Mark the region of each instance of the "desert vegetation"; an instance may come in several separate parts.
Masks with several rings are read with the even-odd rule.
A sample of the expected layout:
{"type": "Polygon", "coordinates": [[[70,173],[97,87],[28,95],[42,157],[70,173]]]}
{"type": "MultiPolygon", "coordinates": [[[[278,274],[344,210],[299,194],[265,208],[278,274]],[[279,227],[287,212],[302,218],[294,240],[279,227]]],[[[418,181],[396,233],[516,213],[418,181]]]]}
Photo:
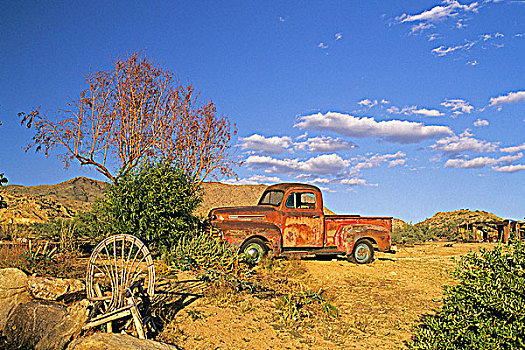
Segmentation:
{"type": "Polygon", "coordinates": [[[412,341],[408,343],[410,349],[520,349],[525,347],[525,313],[525,277],[523,272],[525,268],[525,247],[521,241],[515,241],[509,246],[497,246],[493,249],[483,249],[478,253],[470,253],[460,258],[453,275],[459,283],[455,285],[445,287],[442,305],[436,312],[423,318],[423,322],[415,328],[415,334],[412,341]]]}

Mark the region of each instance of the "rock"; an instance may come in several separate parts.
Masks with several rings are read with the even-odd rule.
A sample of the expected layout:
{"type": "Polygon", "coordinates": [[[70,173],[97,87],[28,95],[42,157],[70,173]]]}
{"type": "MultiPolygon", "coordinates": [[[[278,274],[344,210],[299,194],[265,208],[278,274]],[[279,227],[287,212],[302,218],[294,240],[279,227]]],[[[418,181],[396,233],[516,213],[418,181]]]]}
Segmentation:
{"type": "Polygon", "coordinates": [[[179,349],[178,347],[150,340],[139,339],[126,334],[102,333],[98,333],[85,338],[77,339],[66,349],[71,350],[89,350],[93,349],[102,350],[173,350],[179,349]]]}
{"type": "Polygon", "coordinates": [[[18,304],[30,302],[32,300],[26,288],[27,284],[27,275],[21,270],[14,268],[8,268],[4,269],[0,269],[0,333],[4,328],[7,320],[10,313],[18,304]]]}
{"type": "Polygon", "coordinates": [[[35,349],[39,350],[56,349],[64,349],[73,336],[80,334],[81,329],[87,318],[87,310],[88,302],[85,300],[75,304],[68,308],[60,304],[46,301],[35,301],[18,305],[8,318],[3,334],[5,336],[7,348],[12,349],[35,349]]]}
{"type": "Polygon", "coordinates": [[[68,302],[81,299],[85,294],[85,287],[82,281],[75,279],[63,279],[51,277],[41,277],[29,276],[27,287],[31,295],[36,299],[52,301],[63,301],[68,302]]]}

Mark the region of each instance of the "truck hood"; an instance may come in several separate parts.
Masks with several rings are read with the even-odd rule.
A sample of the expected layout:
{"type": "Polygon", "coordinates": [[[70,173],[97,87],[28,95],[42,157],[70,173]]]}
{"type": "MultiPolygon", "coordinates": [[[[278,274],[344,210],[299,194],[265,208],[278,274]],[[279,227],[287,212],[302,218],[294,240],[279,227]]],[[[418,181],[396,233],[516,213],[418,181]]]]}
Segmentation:
{"type": "Polygon", "coordinates": [[[212,209],[209,214],[209,216],[212,220],[227,221],[267,221],[271,217],[277,214],[277,210],[270,206],[244,206],[240,207],[227,207],[212,209]]]}

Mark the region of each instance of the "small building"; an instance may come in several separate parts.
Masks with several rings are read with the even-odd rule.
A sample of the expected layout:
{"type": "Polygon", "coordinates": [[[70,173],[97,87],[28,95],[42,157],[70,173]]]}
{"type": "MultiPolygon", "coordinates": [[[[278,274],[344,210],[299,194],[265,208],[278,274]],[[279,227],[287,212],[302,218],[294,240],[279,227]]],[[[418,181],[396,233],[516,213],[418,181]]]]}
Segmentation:
{"type": "Polygon", "coordinates": [[[510,238],[522,239],[525,238],[525,222],[518,221],[510,219],[500,220],[489,220],[465,221],[461,222],[456,229],[459,238],[465,241],[490,242],[500,242],[507,243],[510,238]]]}

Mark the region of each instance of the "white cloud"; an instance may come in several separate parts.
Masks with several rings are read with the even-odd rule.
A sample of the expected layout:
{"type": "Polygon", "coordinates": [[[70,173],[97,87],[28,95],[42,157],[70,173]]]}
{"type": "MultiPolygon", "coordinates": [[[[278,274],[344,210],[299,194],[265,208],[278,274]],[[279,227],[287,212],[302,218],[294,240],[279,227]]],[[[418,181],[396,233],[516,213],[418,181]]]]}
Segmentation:
{"type": "Polygon", "coordinates": [[[248,137],[242,138],[240,140],[242,149],[251,149],[259,151],[268,154],[279,154],[284,152],[288,148],[292,145],[292,140],[289,136],[280,137],[276,136],[267,138],[261,135],[255,134],[248,137]]]}
{"type": "Polygon", "coordinates": [[[499,163],[503,163],[510,164],[522,158],[523,156],[523,154],[521,153],[517,153],[519,154],[513,155],[503,156],[497,159],[496,162],[499,163]]]}
{"type": "Polygon", "coordinates": [[[254,175],[248,178],[235,180],[236,179],[230,179],[222,181],[220,182],[222,183],[236,185],[251,185],[266,184],[268,185],[282,182],[280,178],[276,177],[270,177],[262,175],[254,175]]]}
{"type": "Polygon", "coordinates": [[[335,181],[327,178],[317,178],[313,180],[308,181],[312,184],[330,184],[334,182],[335,181]]]}
{"type": "Polygon", "coordinates": [[[477,60],[472,60],[474,61],[468,61],[467,64],[472,66],[476,66],[480,64],[479,63],[477,60]]]}
{"type": "Polygon", "coordinates": [[[468,5],[461,5],[458,1],[452,0],[447,0],[443,2],[443,5],[439,5],[418,14],[410,15],[404,14],[396,18],[398,20],[402,23],[418,21],[422,21],[437,22],[448,18],[455,17],[461,12],[466,12],[468,11],[477,12],[478,7],[478,3],[474,2],[468,5]]]}
{"type": "Polygon", "coordinates": [[[377,186],[377,184],[372,184],[368,183],[366,179],[359,178],[355,178],[333,179],[321,178],[317,178],[308,182],[315,184],[339,184],[351,186],[377,186]]]}
{"type": "Polygon", "coordinates": [[[499,167],[492,167],[493,170],[500,172],[512,173],[513,172],[521,171],[525,170],[525,165],[521,164],[517,165],[511,165],[499,167]]]}
{"type": "Polygon", "coordinates": [[[413,111],[414,114],[423,115],[428,117],[432,117],[443,116],[444,114],[439,111],[434,109],[430,110],[428,109],[422,108],[413,111]]]}
{"type": "Polygon", "coordinates": [[[319,48],[323,49],[327,49],[328,47],[328,45],[323,42],[321,42],[316,46],[319,48]]]}
{"type": "Polygon", "coordinates": [[[389,168],[398,165],[404,165],[406,160],[405,161],[406,154],[400,151],[393,154],[376,154],[368,158],[360,158],[358,163],[353,167],[354,170],[359,171],[362,169],[366,169],[380,166],[382,163],[389,162],[389,168]]]}
{"type": "Polygon", "coordinates": [[[319,113],[300,117],[298,122],[293,126],[302,129],[308,129],[322,131],[328,131],[351,137],[365,138],[370,137],[377,137],[390,142],[405,143],[416,143],[424,140],[431,139],[441,136],[452,134],[452,130],[448,126],[426,125],[422,123],[399,120],[389,120],[377,122],[374,118],[364,117],[360,118],[351,115],[334,112],[328,112],[325,114],[319,113]]]}
{"type": "Polygon", "coordinates": [[[328,154],[324,155],[320,155],[303,161],[296,159],[278,159],[267,156],[249,156],[245,162],[248,167],[265,169],[265,173],[273,173],[296,174],[301,173],[323,175],[334,175],[342,172],[349,167],[350,162],[341,158],[339,155],[333,154],[328,154]]]}
{"type": "MultiPolygon", "coordinates": [[[[495,33],[491,33],[480,35],[474,40],[465,40],[465,43],[453,46],[445,47],[447,46],[440,46],[431,50],[432,53],[438,56],[445,56],[449,54],[453,53],[457,51],[467,51],[476,45],[481,44],[481,49],[486,49],[490,47],[503,48],[504,44],[496,41],[505,36],[502,34],[497,32],[495,33]]],[[[474,66],[478,64],[477,60],[472,60],[467,63],[474,66]]]]}
{"type": "Polygon", "coordinates": [[[430,117],[440,116],[444,115],[444,114],[437,110],[433,109],[431,110],[423,108],[420,108],[416,106],[406,106],[401,109],[399,107],[395,106],[391,106],[391,107],[387,109],[387,112],[394,114],[398,114],[411,115],[415,114],[430,117]]]}
{"type": "Polygon", "coordinates": [[[307,138],[304,142],[299,142],[294,145],[295,149],[301,150],[305,150],[307,149],[312,152],[322,153],[343,151],[353,149],[358,147],[357,145],[351,142],[342,140],[338,138],[335,138],[324,136],[321,137],[307,138]]]}
{"type": "Polygon", "coordinates": [[[430,148],[449,154],[458,154],[464,152],[473,152],[477,153],[490,152],[496,151],[499,143],[492,143],[487,141],[475,139],[471,136],[474,136],[467,131],[459,136],[455,135],[444,138],[437,141],[434,145],[430,146],[430,148]]]}
{"type": "Polygon", "coordinates": [[[494,164],[495,160],[493,158],[487,157],[479,157],[470,160],[460,159],[450,159],[445,163],[445,167],[462,168],[482,168],[488,165],[490,165],[494,164]]]}
{"type": "Polygon", "coordinates": [[[513,153],[521,151],[525,151],[525,143],[521,144],[523,145],[509,147],[503,148],[500,149],[500,151],[509,153],[513,153]]]}
{"type": "Polygon", "coordinates": [[[406,159],[398,159],[390,161],[388,167],[391,167],[403,165],[406,163],[406,159]]]}
{"type": "Polygon", "coordinates": [[[433,24],[429,23],[422,22],[417,24],[416,24],[411,27],[411,33],[414,34],[419,32],[423,32],[424,30],[429,29],[435,27],[433,24]]]}
{"type": "Polygon", "coordinates": [[[343,35],[341,32],[339,32],[335,34],[335,39],[336,41],[342,39],[343,35]]]}
{"type": "Polygon", "coordinates": [[[468,113],[469,115],[474,108],[470,103],[462,99],[446,99],[445,101],[440,104],[443,106],[449,109],[455,114],[468,113]]]}
{"type": "Polygon", "coordinates": [[[364,106],[370,108],[371,108],[377,105],[378,103],[378,101],[376,100],[371,100],[367,98],[358,102],[359,105],[364,106]]]}
{"type": "Polygon", "coordinates": [[[381,104],[390,104],[390,101],[389,101],[385,99],[381,99],[381,104]]]}
{"type": "Polygon", "coordinates": [[[480,127],[487,126],[489,125],[489,121],[480,119],[478,119],[472,124],[476,127],[480,127]]]}
{"type": "Polygon", "coordinates": [[[504,104],[511,104],[520,102],[525,100],[525,91],[517,91],[515,92],[511,92],[505,95],[503,95],[496,97],[490,98],[489,105],[498,107],[504,104]]]}
{"type": "Polygon", "coordinates": [[[445,163],[445,167],[462,168],[482,168],[489,165],[505,164],[509,164],[523,157],[522,153],[512,156],[504,156],[496,159],[489,157],[479,157],[468,160],[469,159],[450,159],[445,163]]]}
{"type": "Polygon", "coordinates": [[[442,37],[441,35],[437,33],[433,33],[428,36],[428,41],[432,41],[440,39],[442,37]]]}
{"type": "Polygon", "coordinates": [[[482,34],[484,35],[480,35],[480,38],[484,41],[486,41],[492,38],[492,35],[490,34],[482,34]]]}
{"type": "Polygon", "coordinates": [[[296,140],[307,139],[308,135],[308,134],[306,131],[305,133],[300,135],[296,137],[296,140]]]}
{"type": "Polygon", "coordinates": [[[438,56],[446,56],[446,55],[454,52],[460,50],[468,50],[472,48],[476,43],[477,42],[467,41],[468,42],[462,45],[452,46],[450,47],[440,46],[431,50],[432,53],[438,56]]]}
{"type": "Polygon", "coordinates": [[[360,178],[352,178],[348,179],[343,179],[338,182],[344,185],[357,186],[377,186],[377,184],[369,184],[367,181],[367,180],[360,178]]]}
{"type": "Polygon", "coordinates": [[[395,106],[392,106],[386,110],[388,111],[386,112],[394,114],[399,114],[410,115],[414,113],[414,112],[417,108],[417,106],[406,106],[401,109],[399,107],[395,106]]]}

